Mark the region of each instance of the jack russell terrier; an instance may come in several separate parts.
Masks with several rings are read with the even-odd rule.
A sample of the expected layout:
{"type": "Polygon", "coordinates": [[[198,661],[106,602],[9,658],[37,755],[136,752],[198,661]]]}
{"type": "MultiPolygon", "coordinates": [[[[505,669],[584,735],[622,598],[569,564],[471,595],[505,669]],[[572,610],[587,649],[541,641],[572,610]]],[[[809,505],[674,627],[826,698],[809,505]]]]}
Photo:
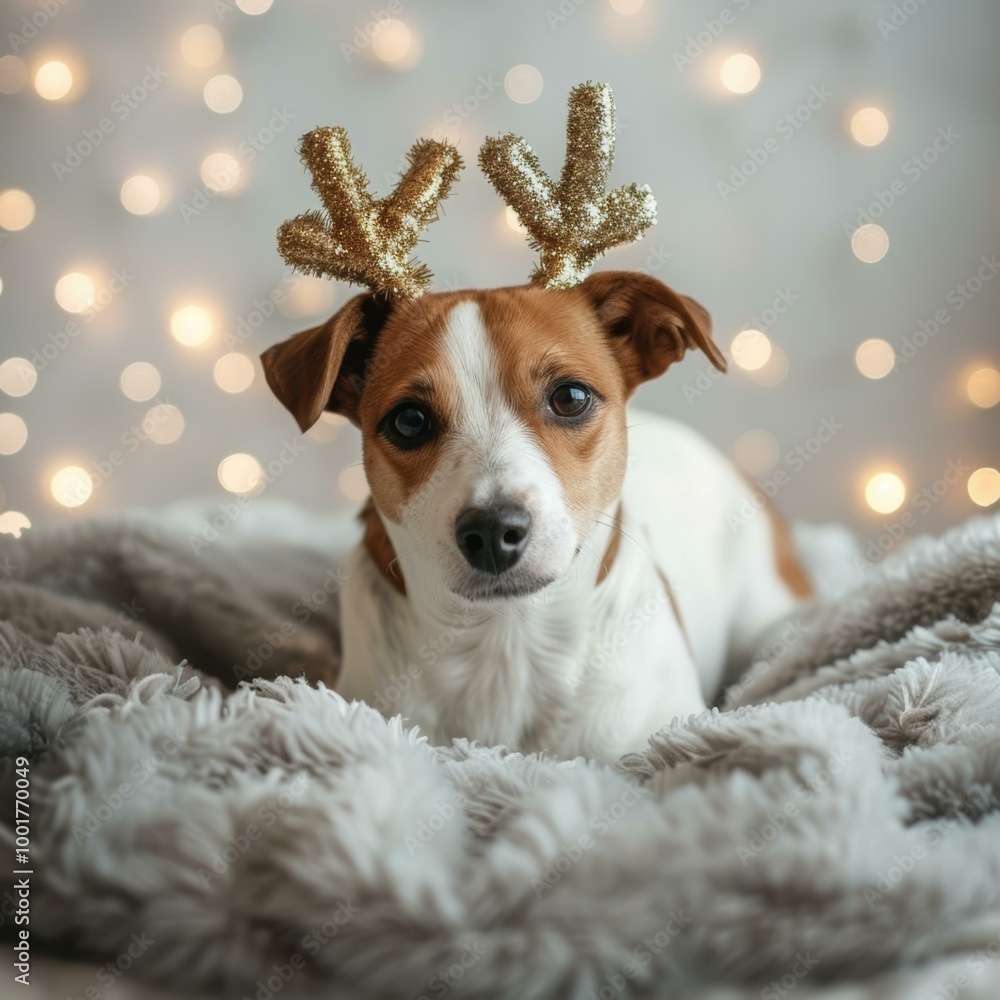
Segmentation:
{"type": "Polygon", "coordinates": [[[345,415],[361,431],[370,498],[361,515],[364,536],[348,560],[342,594],[342,664],[337,691],[407,718],[436,744],[461,736],[516,749],[616,761],[674,718],[702,712],[756,648],[761,636],[810,590],[777,518],[740,516],[753,491],[728,460],[695,432],[675,422],[626,409],[633,391],[697,348],[724,371],[705,308],[646,274],[611,270],[582,277],[605,248],[632,239],[655,220],[648,187],[603,193],[613,151],[613,106],[607,86],[586,84],[571,93],[568,162],[558,186],[547,179],[524,142],[513,135],[485,142],[479,162],[531,232],[542,259],[530,285],[422,295],[429,273],[405,258],[462,164],[452,146],[424,141],[413,148],[410,169],[390,198],[372,200],[341,129],[319,129],[304,138],[302,152],[327,211],[300,216],[278,231],[284,258],[302,269],[366,283],[374,290],[350,299],[331,319],[267,350],[261,357],[268,384],[305,431],[327,410],[345,415]]]}

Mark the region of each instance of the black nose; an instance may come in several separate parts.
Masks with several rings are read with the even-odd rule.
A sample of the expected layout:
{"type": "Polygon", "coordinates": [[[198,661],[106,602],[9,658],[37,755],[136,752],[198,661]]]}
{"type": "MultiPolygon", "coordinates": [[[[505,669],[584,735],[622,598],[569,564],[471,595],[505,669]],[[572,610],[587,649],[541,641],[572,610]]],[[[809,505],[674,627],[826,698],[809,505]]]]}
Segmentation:
{"type": "Polygon", "coordinates": [[[469,508],[460,515],[456,522],[455,537],[459,548],[470,565],[476,569],[494,574],[503,573],[517,563],[526,547],[532,520],[530,514],[522,507],[511,503],[481,508],[469,508]]]}

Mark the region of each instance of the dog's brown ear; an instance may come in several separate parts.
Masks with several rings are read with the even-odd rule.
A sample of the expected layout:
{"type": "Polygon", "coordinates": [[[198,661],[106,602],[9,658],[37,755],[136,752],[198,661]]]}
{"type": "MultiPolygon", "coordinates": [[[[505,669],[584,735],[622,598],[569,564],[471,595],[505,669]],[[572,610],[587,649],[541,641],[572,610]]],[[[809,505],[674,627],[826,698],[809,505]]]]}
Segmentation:
{"type": "Polygon", "coordinates": [[[726,359],[711,337],[711,321],[707,310],[691,298],[677,294],[659,280],[640,272],[602,271],[591,275],[578,288],[585,294],[609,336],[630,391],[643,382],[659,376],[672,364],[680,360],[688,348],[701,349],[719,371],[726,371],[726,359]]]}
{"type": "Polygon", "coordinates": [[[263,352],[261,360],[267,383],[281,403],[291,412],[303,432],[313,426],[325,409],[341,413],[357,424],[358,404],[369,360],[379,332],[388,316],[390,305],[384,298],[371,294],[361,294],[351,299],[330,319],[321,325],[301,332],[263,352]]]}

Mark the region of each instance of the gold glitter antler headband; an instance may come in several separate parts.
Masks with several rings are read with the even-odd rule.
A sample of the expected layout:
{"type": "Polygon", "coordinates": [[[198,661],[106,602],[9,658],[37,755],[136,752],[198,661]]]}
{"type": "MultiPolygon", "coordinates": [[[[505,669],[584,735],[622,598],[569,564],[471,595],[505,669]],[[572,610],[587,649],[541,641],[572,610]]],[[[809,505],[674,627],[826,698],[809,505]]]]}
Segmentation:
{"type": "Polygon", "coordinates": [[[531,275],[532,282],[551,288],[568,288],[581,282],[596,260],[614,246],[638,240],[656,220],[656,202],[648,186],[632,184],[607,192],[605,187],[613,164],[615,141],[615,111],[612,90],[605,84],[587,82],[571,90],[569,101],[566,160],[558,185],[551,180],[524,139],[511,134],[485,140],[479,152],[479,166],[505,202],[516,212],[532,239],[532,247],[539,252],[539,261],[531,275]]]}
{"type": "Polygon", "coordinates": [[[327,276],[365,286],[387,297],[420,297],[431,281],[429,268],[409,258],[421,231],[438,217],[438,208],[464,164],[456,148],[448,143],[421,138],[408,152],[409,167],[392,193],[381,199],[372,198],[365,173],[353,162],[347,131],[339,127],[320,127],[306,134],[301,141],[301,159],[312,175],[312,187],[321,198],[325,210],[312,210],[282,224],[278,231],[278,249],[285,261],[302,272],[327,276]]]}

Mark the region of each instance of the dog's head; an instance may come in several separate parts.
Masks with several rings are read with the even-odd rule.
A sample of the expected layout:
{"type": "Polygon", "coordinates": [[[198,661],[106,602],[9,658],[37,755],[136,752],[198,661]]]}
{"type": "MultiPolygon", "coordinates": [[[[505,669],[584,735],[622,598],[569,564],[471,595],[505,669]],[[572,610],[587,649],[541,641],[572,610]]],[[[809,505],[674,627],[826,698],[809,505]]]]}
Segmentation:
{"type": "Polygon", "coordinates": [[[707,311],[650,276],[628,272],[598,272],[576,287],[554,291],[534,286],[435,294],[390,303],[370,293],[356,296],[328,321],[267,350],[261,358],[269,385],[305,431],[327,410],[343,414],[362,430],[364,465],[373,501],[397,553],[420,557],[422,586],[440,586],[471,601],[531,594],[567,573],[599,517],[618,497],[626,467],[626,401],[639,384],[661,374],[690,348],[699,348],[723,371],[726,362],[711,338],[707,311]]]}

